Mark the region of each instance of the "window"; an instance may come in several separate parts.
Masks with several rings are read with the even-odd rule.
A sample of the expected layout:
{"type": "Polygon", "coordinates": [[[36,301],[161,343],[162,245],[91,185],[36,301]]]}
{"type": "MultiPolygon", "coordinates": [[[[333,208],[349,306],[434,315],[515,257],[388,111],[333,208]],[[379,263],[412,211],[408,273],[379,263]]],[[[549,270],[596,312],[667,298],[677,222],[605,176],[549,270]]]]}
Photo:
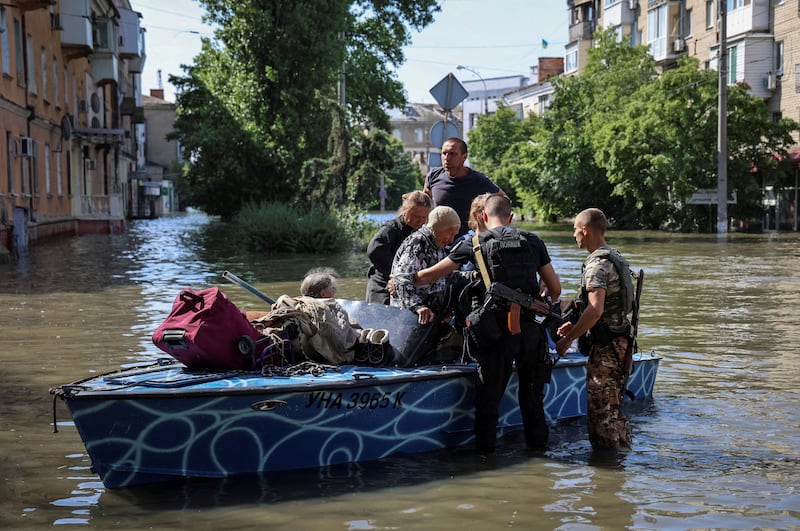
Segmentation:
{"type": "Polygon", "coordinates": [[[42,91],[42,95],[44,100],[48,100],[48,79],[47,56],[47,52],[43,47],[41,51],[42,91]]]}
{"type": "Polygon", "coordinates": [[[60,101],[59,72],[57,59],[54,55],[53,60],[53,100],[56,105],[60,107],[60,101]]]}
{"type": "Polygon", "coordinates": [[[57,193],[59,196],[63,195],[62,182],[61,174],[62,174],[61,156],[61,152],[56,152],[55,160],[56,166],[55,170],[55,174],[57,193]]]}
{"type": "Polygon", "coordinates": [[[6,170],[7,176],[8,194],[14,194],[14,170],[13,166],[14,154],[14,149],[15,145],[13,136],[11,132],[7,130],[6,135],[6,160],[7,166],[6,170]]]}
{"type": "Polygon", "coordinates": [[[51,179],[50,156],[50,148],[49,144],[45,144],[44,152],[45,170],[45,193],[49,196],[51,193],[51,179]]]}
{"type": "Polygon", "coordinates": [[[567,47],[565,55],[565,73],[574,72],[578,70],[578,48],[577,44],[567,47]]]}
{"type": "Polygon", "coordinates": [[[662,58],[666,55],[667,49],[667,5],[665,4],[648,11],[647,28],[647,42],[650,47],[650,52],[653,57],[658,58],[662,58]]]}
{"type": "Polygon", "coordinates": [[[33,39],[30,35],[27,38],[27,58],[29,67],[28,70],[28,89],[31,94],[38,94],[38,90],[36,81],[34,55],[33,39]]]}
{"type": "Polygon", "coordinates": [[[7,12],[5,7],[0,6],[0,48],[2,51],[2,73],[10,76],[10,50],[8,34],[8,29],[7,12]]]}
{"type": "Polygon", "coordinates": [[[31,159],[31,170],[33,189],[32,194],[38,194],[39,190],[38,175],[38,142],[33,142],[33,153],[31,159]]]}
{"type": "Polygon", "coordinates": [[[728,84],[735,84],[737,81],[737,56],[738,46],[731,46],[728,51],[728,84]]]}
{"type": "Polygon", "coordinates": [[[550,95],[542,95],[538,97],[538,113],[540,116],[544,114],[545,110],[550,106],[550,95]]]}
{"type": "Polygon", "coordinates": [[[713,28],[715,25],[715,8],[716,0],[707,0],[705,8],[706,28],[709,29],[713,28]]]}
{"type": "Polygon", "coordinates": [[[783,75],[784,50],[784,41],[780,41],[775,43],[775,63],[774,67],[776,75],[783,75]]]}
{"type": "Polygon", "coordinates": [[[693,9],[686,9],[684,23],[684,38],[692,37],[693,32],[693,9]]]}
{"type": "Polygon", "coordinates": [[[752,0],[727,0],[727,8],[728,12],[738,9],[740,9],[750,4],[752,0]]]}
{"type": "Polygon", "coordinates": [[[19,19],[14,19],[14,28],[15,50],[16,70],[17,84],[23,87],[25,82],[24,75],[24,67],[23,54],[22,37],[20,23],[19,19]]]}

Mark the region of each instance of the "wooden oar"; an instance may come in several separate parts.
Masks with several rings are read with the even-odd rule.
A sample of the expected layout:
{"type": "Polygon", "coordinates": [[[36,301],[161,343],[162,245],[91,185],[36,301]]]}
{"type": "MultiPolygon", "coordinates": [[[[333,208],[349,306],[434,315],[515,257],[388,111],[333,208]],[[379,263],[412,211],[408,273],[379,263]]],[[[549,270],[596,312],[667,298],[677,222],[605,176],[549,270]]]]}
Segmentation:
{"type": "Polygon", "coordinates": [[[250,284],[239,278],[239,277],[228,271],[224,271],[222,276],[226,279],[239,286],[246,290],[257,297],[271,305],[277,302],[250,284]]]}

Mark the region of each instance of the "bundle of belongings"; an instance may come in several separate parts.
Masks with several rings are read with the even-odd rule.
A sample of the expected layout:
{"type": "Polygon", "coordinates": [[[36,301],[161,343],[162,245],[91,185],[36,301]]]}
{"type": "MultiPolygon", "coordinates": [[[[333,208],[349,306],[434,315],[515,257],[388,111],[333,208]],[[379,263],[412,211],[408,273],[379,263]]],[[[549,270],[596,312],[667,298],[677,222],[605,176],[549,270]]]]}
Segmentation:
{"type": "Polygon", "coordinates": [[[350,319],[345,309],[334,299],[323,299],[305,296],[293,297],[284,294],[273,304],[270,312],[263,316],[254,318],[251,322],[266,335],[273,335],[291,340],[295,352],[312,361],[334,365],[349,364],[361,364],[375,366],[389,365],[394,359],[392,348],[389,343],[389,332],[384,329],[361,328],[358,324],[350,319]]]}
{"type": "Polygon", "coordinates": [[[300,363],[308,360],[329,365],[356,364],[379,366],[391,364],[394,360],[393,350],[390,345],[388,331],[381,329],[363,329],[356,323],[351,322],[346,311],[335,299],[322,299],[304,296],[297,297],[281,296],[266,314],[262,312],[245,314],[228,299],[217,287],[198,291],[187,289],[182,291],[175,300],[170,314],[153,334],[152,339],[156,346],[190,368],[206,369],[259,370],[268,365],[277,366],[300,363]]]}

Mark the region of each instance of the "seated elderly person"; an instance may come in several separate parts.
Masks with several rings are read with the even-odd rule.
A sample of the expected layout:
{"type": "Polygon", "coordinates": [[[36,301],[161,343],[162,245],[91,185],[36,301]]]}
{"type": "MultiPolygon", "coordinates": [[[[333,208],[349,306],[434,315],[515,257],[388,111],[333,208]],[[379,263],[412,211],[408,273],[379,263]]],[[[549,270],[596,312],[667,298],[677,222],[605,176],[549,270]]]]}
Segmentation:
{"type": "Polygon", "coordinates": [[[455,210],[446,206],[438,206],[431,211],[426,224],[406,238],[396,252],[392,266],[392,275],[394,290],[390,301],[391,306],[408,308],[417,313],[419,324],[426,324],[434,321],[435,317],[444,311],[444,299],[446,291],[446,278],[441,278],[429,284],[414,287],[414,274],[435,264],[446,256],[445,247],[451,243],[460,230],[460,219],[455,210]]]}

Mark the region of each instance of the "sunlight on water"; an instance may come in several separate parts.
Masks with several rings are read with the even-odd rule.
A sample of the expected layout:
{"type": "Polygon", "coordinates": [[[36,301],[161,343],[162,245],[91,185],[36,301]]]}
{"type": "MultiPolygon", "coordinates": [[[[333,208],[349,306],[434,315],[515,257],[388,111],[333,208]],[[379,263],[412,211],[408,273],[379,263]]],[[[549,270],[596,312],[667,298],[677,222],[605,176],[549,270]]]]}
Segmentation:
{"type": "MultiPolygon", "coordinates": [[[[56,405],[57,434],[53,434],[53,404],[47,388],[164,355],[149,340],[181,289],[220,286],[242,309],[264,308],[264,303],[220,276],[228,269],[271,296],[297,293],[303,273],[313,266],[334,266],[341,275],[340,296],[362,299],[368,260],[360,253],[325,256],[261,256],[231,242],[224,225],[199,213],[166,218],[131,222],[125,235],[93,235],[37,243],[24,261],[0,265],[0,377],[7,396],[0,409],[2,419],[0,471],[6,486],[0,520],[8,528],[54,525],[168,529],[254,527],[274,529],[476,529],[563,529],[800,529],[798,392],[797,377],[800,366],[800,325],[794,308],[800,288],[800,238],[797,234],[706,236],[629,233],[609,234],[609,242],[622,250],[634,269],[646,270],[639,344],[663,356],[653,402],[628,407],[635,437],[633,451],[609,457],[593,453],[585,437],[585,421],[579,419],[553,428],[551,449],[546,458],[526,456],[512,436],[489,461],[478,458],[468,449],[293,474],[185,482],[108,492],[90,470],[91,461],[63,405],[56,405]]],[[[540,227],[568,297],[575,296],[584,252],[576,248],[569,228],[540,227]]]]}

